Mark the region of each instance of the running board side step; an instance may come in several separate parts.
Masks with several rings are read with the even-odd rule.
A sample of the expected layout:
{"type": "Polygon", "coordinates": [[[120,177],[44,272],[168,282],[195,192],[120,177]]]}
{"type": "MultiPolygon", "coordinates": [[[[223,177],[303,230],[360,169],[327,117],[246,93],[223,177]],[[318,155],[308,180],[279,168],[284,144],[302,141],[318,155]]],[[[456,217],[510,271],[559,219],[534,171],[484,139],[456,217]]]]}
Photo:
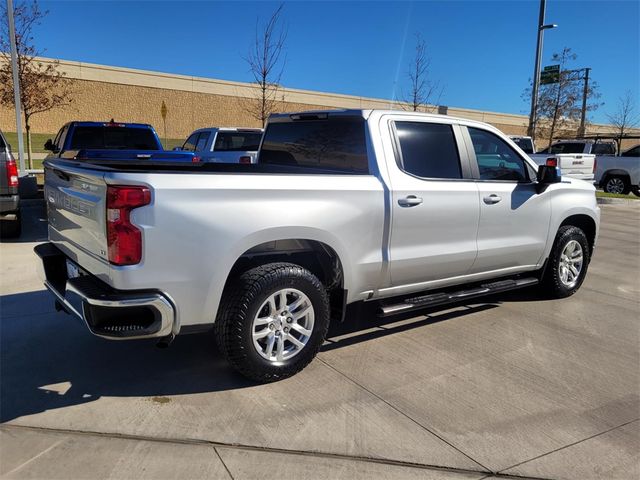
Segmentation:
{"type": "Polygon", "coordinates": [[[404,313],[424,308],[458,302],[465,300],[497,293],[533,286],[539,283],[539,279],[532,277],[526,278],[503,280],[479,285],[479,286],[465,290],[435,293],[424,295],[406,299],[400,303],[383,305],[380,310],[379,316],[384,317],[400,313],[404,313]]]}

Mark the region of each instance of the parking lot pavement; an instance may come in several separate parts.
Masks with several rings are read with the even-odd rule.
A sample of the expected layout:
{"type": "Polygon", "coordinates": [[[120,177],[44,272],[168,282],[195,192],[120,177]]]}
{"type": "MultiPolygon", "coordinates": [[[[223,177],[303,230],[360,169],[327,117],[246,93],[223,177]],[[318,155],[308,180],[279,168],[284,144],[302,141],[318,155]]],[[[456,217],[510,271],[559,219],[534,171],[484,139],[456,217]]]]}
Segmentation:
{"type": "Polygon", "coordinates": [[[539,301],[532,292],[521,291],[415,317],[378,320],[368,310],[348,315],[347,323],[332,328],[329,340],[316,360],[298,376],[270,385],[256,385],[238,376],[225,364],[207,335],[180,336],[168,350],[157,349],[151,341],[111,342],[91,336],[76,320],[53,310],[53,303],[36,278],[32,247],[45,236],[42,207],[30,204],[22,242],[0,244],[0,383],[0,475],[9,477],[190,478],[258,478],[267,475],[282,478],[484,478],[489,472],[522,477],[584,479],[628,479],[640,477],[640,302],[640,210],[634,205],[603,205],[600,240],[585,284],[575,296],[561,301],[539,301]]]}

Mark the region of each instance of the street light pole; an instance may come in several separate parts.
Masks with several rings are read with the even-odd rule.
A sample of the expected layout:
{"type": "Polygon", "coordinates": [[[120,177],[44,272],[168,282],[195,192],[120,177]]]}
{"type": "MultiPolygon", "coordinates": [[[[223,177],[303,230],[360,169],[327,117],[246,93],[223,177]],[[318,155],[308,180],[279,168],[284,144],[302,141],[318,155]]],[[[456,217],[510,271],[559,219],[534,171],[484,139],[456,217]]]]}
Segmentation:
{"type": "Polygon", "coordinates": [[[557,25],[553,24],[545,25],[546,0],[540,0],[540,6],[539,19],[537,31],[537,41],[533,81],[530,116],[529,117],[528,135],[532,137],[535,141],[535,136],[537,120],[538,98],[538,94],[540,79],[541,59],[543,47],[543,34],[544,30],[557,27],[557,25]]]}
{"type": "Polygon", "coordinates": [[[19,165],[20,174],[25,175],[24,148],[22,130],[22,112],[20,96],[20,87],[17,60],[17,52],[15,36],[15,28],[14,17],[13,0],[7,0],[7,8],[10,44],[14,94],[14,101],[16,117],[16,127],[18,143],[19,165]]]}

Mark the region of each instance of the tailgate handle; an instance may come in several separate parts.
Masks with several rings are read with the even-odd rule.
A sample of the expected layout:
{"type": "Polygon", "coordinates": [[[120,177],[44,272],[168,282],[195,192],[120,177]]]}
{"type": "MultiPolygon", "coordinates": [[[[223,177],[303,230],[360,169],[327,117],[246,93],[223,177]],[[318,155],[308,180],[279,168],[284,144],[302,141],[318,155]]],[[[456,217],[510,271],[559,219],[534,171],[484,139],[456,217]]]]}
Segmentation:
{"type": "Polygon", "coordinates": [[[68,181],[70,180],[70,176],[62,171],[57,169],[53,169],[53,172],[60,178],[66,181],[68,181]]]}

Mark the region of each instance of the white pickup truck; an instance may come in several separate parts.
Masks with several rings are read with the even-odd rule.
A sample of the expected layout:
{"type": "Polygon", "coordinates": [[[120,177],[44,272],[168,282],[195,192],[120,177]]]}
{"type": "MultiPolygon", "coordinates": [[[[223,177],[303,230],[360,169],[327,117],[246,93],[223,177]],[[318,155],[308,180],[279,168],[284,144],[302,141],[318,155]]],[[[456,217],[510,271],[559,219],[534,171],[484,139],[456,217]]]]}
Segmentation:
{"type": "Polygon", "coordinates": [[[532,138],[522,135],[510,135],[509,138],[539,165],[557,166],[565,177],[577,178],[581,180],[592,181],[594,177],[595,161],[595,154],[591,156],[590,152],[583,152],[581,148],[575,144],[577,142],[569,141],[572,145],[566,146],[562,142],[554,143],[550,148],[546,148],[535,154],[535,145],[532,138]]]}
{"type": "Polygon", "coordinates": [[[603,189],[605,192],[619,194],[628,194],[631,190],[635,195],[640,196],[640,145],[637,145],[619,154],[621,156],[607,156],[599,157],[597,164],[595,176],[595,184],[603,189]]]}
{"type": "Polygon", "coordinates": [[[468,120],[411,112],[363,110],[271,115],[260,147],[258,164],[151,164],[131,160],[82,162],[58,159],[45,162],[45,193],[49,223],[49,242],[37,246],[43,281],[56,298],[56,306],[81,318],[92,333],[109,339],[158,338],[165,346],[178,334],[212,330],[222,352],[239,372],[258,381],[274,381],[297,373],[313,359],[323,342],[330,321],[343,321],[348,303],[377,302],[380,316],[393,315],[539,284],[547,297],[559,298],[571,295],[582,285],[597,240],[600,211],[596,203],[594,186],[580,180],[560,178],[555,167],[537,166],[514,143],[492,126],[468,120]]]}

